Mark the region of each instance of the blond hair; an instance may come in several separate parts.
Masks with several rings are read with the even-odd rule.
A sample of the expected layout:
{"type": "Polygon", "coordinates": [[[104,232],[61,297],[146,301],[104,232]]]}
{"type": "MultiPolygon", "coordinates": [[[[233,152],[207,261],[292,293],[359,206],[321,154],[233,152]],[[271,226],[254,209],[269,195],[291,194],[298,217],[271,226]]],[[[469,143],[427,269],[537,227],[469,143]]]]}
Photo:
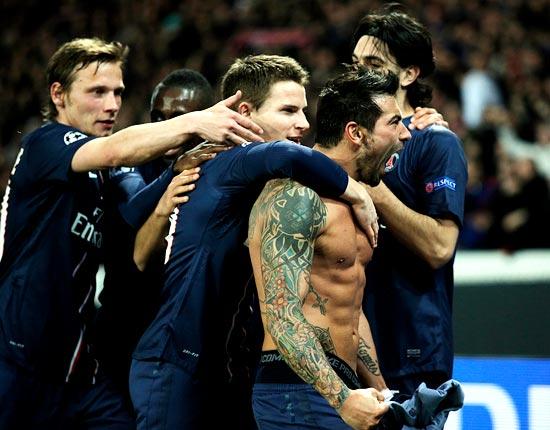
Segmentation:
{"type": "MultiPolygon", "coordinates": [[[[63,89],[67,91],[74,81],[77,72],[91,64],[97,62],[98,64],[107,63],[119,63],[123,69],[128,54],[129,48],[125,45],[119,42],[107,42],[98,38],[76,38],[64,44],[53,54],[48,63],[46,71],[47,87],[50,88],[52,84],[56,82],[60,83],[63,89]]],[[[57,108],[49,96],[48,101],[41,111],[45,120],[53,120],[58,116],[57,108]]]]}

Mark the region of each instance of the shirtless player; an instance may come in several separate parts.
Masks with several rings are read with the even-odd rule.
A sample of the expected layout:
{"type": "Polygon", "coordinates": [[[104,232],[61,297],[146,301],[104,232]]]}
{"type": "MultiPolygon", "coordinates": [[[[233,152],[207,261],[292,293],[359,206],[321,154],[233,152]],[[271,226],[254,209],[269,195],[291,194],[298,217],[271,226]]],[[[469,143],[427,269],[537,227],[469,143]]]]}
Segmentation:
{"type": "MultiPolygon", "coordinates": [[[[263,351],[254,386],[253,403],[255,418],[260,429],[304,428],[341,429],[365,429],[376,425],[388,408],[377,388],[360,390],[361,386],[385,388],[378,366],[369,326],[361,308],[365,280],[364,267],[370,259],[373,251],[363,231],[358,227],[348,206],[340,201],[322,198],[310,189],[288,179],[269,181],[256,203],[250,217],[249,244],[264,326],[263,351]]],[[[396,77],[363,70],[351,70],[326,84],[320,95],[317,116],[317,149],[341,165],[351,177],[375,186],[379,181],[387,160],[411,135],[401,121],[401,113],[394,96],[398,86],[396,77]]]]}

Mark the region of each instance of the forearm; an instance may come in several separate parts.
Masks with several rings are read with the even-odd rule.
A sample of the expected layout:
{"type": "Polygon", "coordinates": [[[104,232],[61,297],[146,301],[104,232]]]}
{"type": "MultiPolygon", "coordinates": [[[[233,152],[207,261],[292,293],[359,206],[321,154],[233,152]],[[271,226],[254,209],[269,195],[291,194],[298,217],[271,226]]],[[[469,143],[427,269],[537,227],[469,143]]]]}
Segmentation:
{"type": "Polygon", "coordinates": [[[179,147],[193,136],[192,117],[187,114],[166,121],[154,123],[136,125],[124,129],[108,137],[102,139],[108,139],[108,147],[112,149],[112,153],[111,166],[117,166],[121,165],[128,166],[139,165],[151,160],[159,157],[169,150],[179,147]]]}
{"type": "Polygon", "coordinates": [[[307,383],[312,385],[319,394],[325,398],[332,407],[338,411],[351,392],[338,376],[330,365],[313,328],[305,319],[301,311],[293,313],[297,314],[292,317],[276,315],[268,316],[268,325],[269,331],[279,351],[291,369],[307,383]]]}
{"type": "Polygon", "coordinates": [[[368,387],[372,387],[381,390],[387,388],[385,381],[381,373],[375,345],[372,336],[370,325],[363,313],[360,318],[359,329],[359,339],[357,369],[358,375],[363,383],[368,387]]]}
{"type": "Polygon", "coordinates": [[[130,199],[119,206],[119,210],[126,223],[136,230],[141,227],[154,210],[159,201],[165,192],[168,186],[174,177],[174,173],[172,167],[168,167],[159,177],[130,197],[130,199]]]}
{"type": "Polygon", "coordinates": [[[161,156],[170,149],[177,148],[193,136],[194,130],[193,124],[195,111],[166,121],[155,123],[135,125],[119,131],[110,136],[97,138],[90,141],[77,150],[72,160],[71,166],[74,171],[79,172],[121,166],[136,166],[161,156]]]}
{"type": "Polygon", "coordinates": [[[389,190],[385,184],[382,183],[378,186],[368,190],[385,225],[400,242],[427,262],[434,268],[439,268],[451,258],[454,252],[458,236],[458,226],[451,220],[436,219],[419,213],[409,208],[403,203],[389,190]]]}
{"type": "Polygon", "coordinates": [[[144,271],[151,257],[164,249],[164,238],[167,233],[169,222],[167,217],[153,212],[137,233],[134,248],[133,258],[136,265],[140,271],[144,271]]]}

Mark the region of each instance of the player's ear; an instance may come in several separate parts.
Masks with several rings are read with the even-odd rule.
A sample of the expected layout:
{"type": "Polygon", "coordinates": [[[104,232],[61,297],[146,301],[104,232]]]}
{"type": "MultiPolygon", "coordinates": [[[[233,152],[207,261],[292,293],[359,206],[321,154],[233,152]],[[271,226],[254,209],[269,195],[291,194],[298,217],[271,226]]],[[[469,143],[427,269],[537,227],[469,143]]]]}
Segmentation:
{"type": "Polygon", "coordinates": [[[242,115],[246,117],[250,117],[252,111],[254,110],[252,104],[249,102],[240,102],[237,108],[237,112],[242,115]]]}
{"type": "Polygon", "coordinates": [[[420,73],[420,68],[417,66],[409,66],[401,71],[399,75],[400,83],[401,86],[405,87],[410,85],[414,82],[415,82],[418,77],[420,73]]]}
{"type": "Polygon", "coordinates": [[[349,121],[344,128],[344,137],[352,146],[356,150],[361,148],[364,137],[364,131],[362,127],[358,123],[354,121],[349,121]]]}
{"type": "Polygon", "coordinates": [[[50,87],[50,95],[51,99],[56,107],[59,108],[63,108],[65,104],[64,99],[64,89],[60,82],[54,82],[50,87]]]}

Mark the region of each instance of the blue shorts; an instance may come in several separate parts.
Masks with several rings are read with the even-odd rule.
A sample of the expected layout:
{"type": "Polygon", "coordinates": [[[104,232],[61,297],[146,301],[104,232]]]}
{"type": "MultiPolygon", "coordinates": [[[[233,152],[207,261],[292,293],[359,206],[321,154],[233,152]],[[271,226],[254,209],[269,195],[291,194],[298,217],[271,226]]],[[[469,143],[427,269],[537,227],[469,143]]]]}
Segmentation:
{"type": "MultiPolygon", "coordinates": [[[[252,402],[255,417],[259,430],[298,429],[347,430],[352,429],[342,419],[333,407],[310,385],[301,380],[291,368],[284,361],[277,351],[266,351],[262,353],[256,376],[256,382],[253,389],[252,402]]],[[[327,353],[327,359],[333,368],[349,388],[355,389],[361,387],[356,374],[346,363],[335,356],[327,353]]]]}
{"type": "Polygon", "coordinates": [[[134,420],[125,406],[122,396],[114,390],[112,385],[101,374],[97,375],[95,384],[85,383],[57,383],[44,380],[15,365],[0,358],[0,429],[8,429],[29,430],[33,429],[50,430],[68,430],[84,428],[90,430],[131,430],[135,428],[134,420]]]}
{"type": "Polygon", "coordinates": [[[203,420],[205,415],[203,408],[206,403],[205,391],[199,381],[187,372],[172,363],[161,361],[146,361],[133,359],[130,371],[130,394],[136,415],[137,430],[154,430],[193,429],[206,428],[206,424],[203,420]]]}
{"type": "Polygon", "coordinates": [[[169,430],[180,429],[191,430],[221,428],[219,423],[223,423],[223,428],[245,430],[254,427],[251,410],[250,390],[239,390],[238,383],[229,386],[219,374],[217,367],[206,368],[200,377],[189,373],[181,367],[169,362],[160,360],[139,360],[133,359],[130,371],[130,394],[136,415],[137,426],[138,430],[169,430]]]}
{"type": "Polygon", "coordinates": [[[333,407],[309,384],[272,384],[256,383],[253,388],[252,403],[256,422],[259,430],[267,430],[294,429],[349,430],[351,429],[341,418],[333,407]]]}

